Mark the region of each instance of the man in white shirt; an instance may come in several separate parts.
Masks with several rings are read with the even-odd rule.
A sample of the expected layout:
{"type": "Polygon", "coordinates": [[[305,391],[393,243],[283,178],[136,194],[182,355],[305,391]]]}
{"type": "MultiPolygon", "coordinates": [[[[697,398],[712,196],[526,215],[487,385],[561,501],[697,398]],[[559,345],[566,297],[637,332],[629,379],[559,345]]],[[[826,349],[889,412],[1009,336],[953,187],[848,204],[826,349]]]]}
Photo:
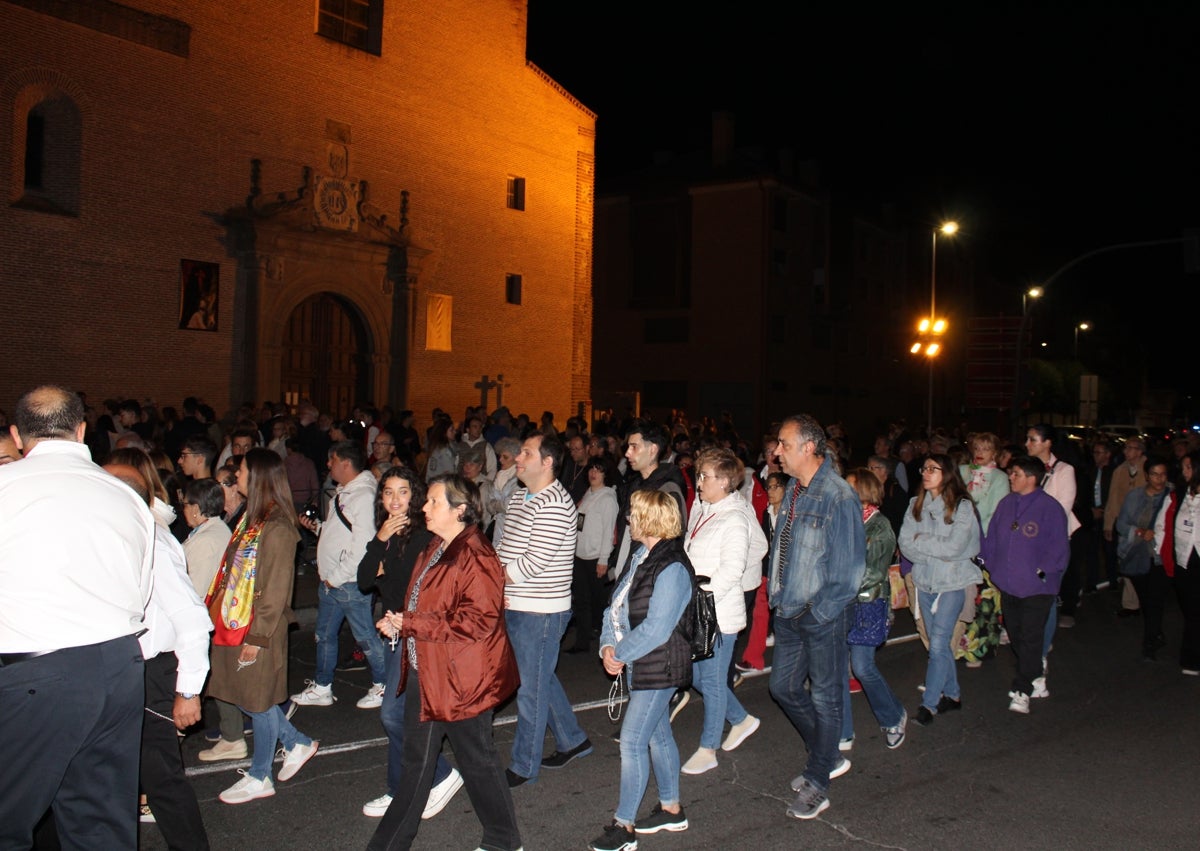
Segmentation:
{"type": "Polygon", "coordinates": [[[137,638],[152,590],[154,520],[144,501],[94,464],[84,443],[84,408],[77,395],[60,387],[42,386],[24,395],[18,403],[12,435],[26,457],[0,469],[0,640],[0,748],[5,768],[0,774],[0,848],[31,847],[34,824],[53,806],[57,832],[65,847],[114,849],[136,847],[138,760],[144,693],[144,662],[137,638]]]}
{"type": "Polygon", "coordinates": [[[382,642],[374,624],[371,595],[360,592],[357,581],[358,566],[366,552],[367,545],[376,533],[374,510],[377,482],[365,466],[365,451],[360,443],[346,440],[331,446],[328,464],[333,481],[338,485],[335,496],[330,501],[326,519],[320,524],[302,516],[299,523],[319,535],[317,554],[319,579],[316,633],[317,655],[314,679],[305,690],[291,698],[299,706],[329,706],[337,699],[332,694],[332,683],[338,656],[338,634],[344,619],[349,621],[352,634],[363,651],[372,675],[372,688],[355,705],[362,709],[380,708],[386,676],[382,642]]]}
{"type": "MultiPolygon", "coordinates": [[[[201,720],[201,693],[209,670],[209,635],[213,622],[187,576],[185,555],[181,546],[164,524],[156,521],[154,549],[154,593],[145,612],[146,631],[138,638],[145,662],[145,709],[141,737],[140,782],[158,827],[169,847],[178,851],[207,851],[209,844],[195,793],[185,774],[176,730],[183,730],[201,720]]],[[[152,503],[149,487],[135,467],[111,463],[103,469],[127,484],[148,506],[152,503]]]]}

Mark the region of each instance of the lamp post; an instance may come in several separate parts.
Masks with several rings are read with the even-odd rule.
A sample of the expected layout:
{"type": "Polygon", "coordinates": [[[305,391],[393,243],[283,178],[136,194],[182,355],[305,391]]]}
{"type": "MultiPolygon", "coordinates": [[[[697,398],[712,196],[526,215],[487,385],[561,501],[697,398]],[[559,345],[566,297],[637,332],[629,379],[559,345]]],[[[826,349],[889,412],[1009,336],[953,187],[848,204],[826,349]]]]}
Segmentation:
{"type": "Polygon", "coordinates": [[[1015,433],[1015,427],[1020,415],[1021,395],[1021,353],[1029,317],[1029,309],[1044,293],[1044,289],[1039,286],[1032,286],[1022,292],[1022,313],[1016,345],[1015,358],[1014,395],[1011,415],[1012,429],[1015,433]]]}
{"type": "Polygon", "coordinates": [[[1074,356],[1076,360],[1078,360],[1079,354],[1079,331],[1088,331],[1091,327],[1088,322],[1081,322],[1076,325],[1074,329],[1074,356]]]}
{"type": "Polygon", "coordinates": [[[918,339],[910,346],[910,353],[914,355],[924,354],[928,363],[927,429],[932,433],[933,423],[933,397],[934,391],[933,378],[934,362],[941,349],[941,337],[948,329],[948,322],[943,318],[938,317],[936,311],[936,258],[938,235],[952,236],[958,231],[959,225],[953,221],[948,221],[932,231],[931,261],[930,304],[929,315],[920,320],[917,327],[918,339]]]}

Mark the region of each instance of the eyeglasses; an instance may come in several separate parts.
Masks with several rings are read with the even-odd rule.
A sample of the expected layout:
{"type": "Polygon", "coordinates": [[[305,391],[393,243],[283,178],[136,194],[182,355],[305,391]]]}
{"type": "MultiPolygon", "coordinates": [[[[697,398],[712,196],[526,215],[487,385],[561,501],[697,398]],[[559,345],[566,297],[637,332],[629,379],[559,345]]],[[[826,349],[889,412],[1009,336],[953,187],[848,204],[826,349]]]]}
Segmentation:
{"type": "Polygon", "coordinates": [[[920,471],[923,474],[931,474],[935,472],[942,472],[943,468],[936,466],[928,465],[921,468],[920,471]]]}

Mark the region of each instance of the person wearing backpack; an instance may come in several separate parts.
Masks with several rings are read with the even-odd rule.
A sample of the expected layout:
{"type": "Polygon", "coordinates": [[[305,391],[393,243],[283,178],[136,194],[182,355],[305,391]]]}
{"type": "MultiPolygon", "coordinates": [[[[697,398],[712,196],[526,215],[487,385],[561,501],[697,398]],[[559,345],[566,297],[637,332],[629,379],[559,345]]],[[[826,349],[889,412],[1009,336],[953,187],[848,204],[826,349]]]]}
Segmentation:
{"type": "Polygon", "coordinates": [[[634,851],[638,834],[685,831],[689,825],[679,797],[680,758],[669,719],[669,702],[678,688],[688,688],[692,679],[691,623],[683,623],[694,593],[695,574],[680,537],[682,529],[677,505],[671,496],[658,490],[642,490],[631,493],[629,524],[632,539],[637,543],[628,569],[621,576],[603,616],[600,653],[606,672],[618,678],[617,688],[628,685],[629,699],[620,735],[621,773],[619,800],[614,819],[588,847],[594,851],[634,851]],[[637,819],[637,813],[653,769],[660,801],[645,818],[637,819]]]}

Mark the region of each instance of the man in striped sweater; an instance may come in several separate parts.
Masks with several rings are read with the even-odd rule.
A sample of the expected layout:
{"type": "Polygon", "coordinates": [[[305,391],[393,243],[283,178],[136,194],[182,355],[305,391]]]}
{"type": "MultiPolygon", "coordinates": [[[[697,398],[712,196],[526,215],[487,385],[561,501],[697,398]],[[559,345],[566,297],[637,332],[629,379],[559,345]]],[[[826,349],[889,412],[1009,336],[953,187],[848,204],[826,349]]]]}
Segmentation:
{"type": "Polygon", "coordinates": [[[555,672],[561,641],[571,617],[571,586],[579,521],[574,501],[556,477],[563,460],[564,446],[555,435],[535,434],[525,440],[514,464],[523,486],[509,498],[503,535],[495,547],[506,572],[506,629],[517,659],[521,682],[517,695],[518,720],[507,779],[512,788],[536,779],[540,767],[561,768],[574,759],[590,754],[593,747],[579,724],[555,672]],[[547,723],[555,737],[556,749],[549,757],[542,758],[547,723]]]}

